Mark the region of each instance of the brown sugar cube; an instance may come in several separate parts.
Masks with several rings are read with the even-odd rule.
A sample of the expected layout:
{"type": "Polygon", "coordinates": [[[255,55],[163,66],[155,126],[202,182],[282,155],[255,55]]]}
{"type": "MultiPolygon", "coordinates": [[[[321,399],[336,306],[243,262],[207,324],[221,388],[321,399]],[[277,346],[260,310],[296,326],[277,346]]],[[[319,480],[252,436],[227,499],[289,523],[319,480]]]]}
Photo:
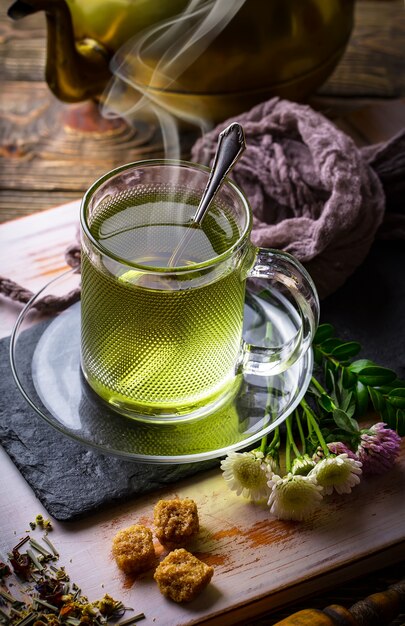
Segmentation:
{"type": "Polygon", "coordinates": [[[167,546],[178,547],[185,544],[189,540],[196,535],[199,529],[199,521],[197,507],[196,503],[191,499],[186,498],[182,499],[177,498],[170,500],[161,500],[155,505],[154,512],[154,523],[156,531],[156,536],[161,543],[167,546]]]}
{"type": "Polygon", "coordinates": [[[160,591],[164,596],[178,603],[191,601],[209,584],[215,570],[201,561],[183,548],[172,551],[169,553],[156,569],[154,576],[160,591]]]}
{"type": "Polygon", "coordinates": [[[120,531],[114,536],[112,547],[112,553],[119,568],[126,573],[138,573],[146,570],[154,566],[156,557],[152,537],[152,533],[150,529],[142,525],[132,525],[120,531]]]}

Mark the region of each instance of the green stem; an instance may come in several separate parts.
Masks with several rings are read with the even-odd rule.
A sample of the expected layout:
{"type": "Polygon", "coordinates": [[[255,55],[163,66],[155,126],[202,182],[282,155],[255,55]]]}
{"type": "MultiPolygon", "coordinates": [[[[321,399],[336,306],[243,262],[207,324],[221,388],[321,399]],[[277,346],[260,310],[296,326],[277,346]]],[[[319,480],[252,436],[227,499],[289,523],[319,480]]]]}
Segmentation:
{"type": "Polygon", "coordinates": [[[267,323],[266,321],[266,326],[265,339],[271,339],[273,335],[272,323],[268,321],[267,323]]]}
{"type": "Polygon", "coordinates": [[[309,416],[305,413],[307,424],[308,434],[309,438],[311,437],[313,430],[312,424],[308,417],[309,416]]]}
{"type": "Polygon", "coordinates": [[[316,344],[315,346],[319,351],[324,359],[328,360],[335,365],[339,367],[341,367],[341,362],[334,358],[329,354],[325,353],[322,349],[321,345],[316,344]]]}
{"type": "Polygon", "coordinates": [[[264,445],[263,444],[264,440],[266,443],[267,439],[267,435],[263,437],[261,441],[261,445],[259,449],[259,451],[263,452],[264,455],[268,454],[272,449],[276,450],[280,447],[280,443],[279,426],[277,426],[274,431],[274,434],[272,439],[269,445],[268,446],[264,445]]]}
{"type": "Polygon", "coordinates": [[[274,447],[274,448],[278,450],[279,449],[281,444],[280,431],[278,426],[277,425],[276,434],[276,441],[274,447]]]}
{"type": "MultiPolygon", "coordinates": [[[[311,381],[311,382],[314,386],[321,394],[322,395],[327,397],[331,403],[333,408],[337,408],[335,403],[330,395],[319,382],[313,377],[312,376],[311,381]]],[[[318,409],[322,410],[322,407],[318,398],[316,398],[318,409]]]]}
{"type": "Polygon", "coordinates": [[[264,435],[261,440],[261,444],[259,450],[261,452],[265,455],[267,444],[267,435],[264,435]]]}
{"type": "Polygon", "coordinates": [[[325,394],[328,395],[327,391],[326,391],[316,378],[312,376],[311,379],[311,381],[314,386],[321,394],[325,394]]]}
{"type": "Polygon", "coordinates": [[[306,443],[302,425],[298,410],[297,408],[295,411],[295,417],[300,437],[302,452],[303,455],[306,454],[306,443]]]}
{"type": "Polygon", "coordinates": [[[287,434],[285,448],[285,458],[286,470],[288,474],[291,470],[291,444],[289,438],[288,430],[287,429],[287,434]]]}
{"type": "Polygon", "coordinates": [[[277,426],[274,432],[273,438],[268,448],[269,450],[274,449],[276,449],[280,447],[280,435],[279,426],[277,426]]]}
{"type": "Polygon", "coordinates": [[[286,426],[288,439],[294,453],[297,458],[301,458],[301,456],[302,456],[300,451],[296,445],[293,437],[291,423],[291,415],[289,415],[286,420],[286,426]]]}
{"type": "Polygon", "coordinates": [[[319,427],[316,417],[314,413],[311,408],[304,399],[301,402],[301,406],[302,406],[306,414],[308,420],[316,434],[325,456],[329,456],[330,453],[324,438],[319,427]]]}

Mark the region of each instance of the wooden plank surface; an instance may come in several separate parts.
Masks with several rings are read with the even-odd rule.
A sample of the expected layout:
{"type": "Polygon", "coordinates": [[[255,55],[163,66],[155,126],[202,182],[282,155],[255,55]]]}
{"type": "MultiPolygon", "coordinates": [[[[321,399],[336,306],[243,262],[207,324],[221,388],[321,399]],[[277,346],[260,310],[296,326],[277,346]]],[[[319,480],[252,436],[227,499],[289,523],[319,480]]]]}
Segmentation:
{"type": "Polygon", "coordinates": [[[362,97],[371,98],[397,98],[405,95],[404,50],[405,26],[405,15],[403,3],[395,1],[383,2],[375,1],[357,1],[355,12],[355,25],[350,42],[343,57],[338,66],[327,82],[319,90],[319,94],[327,96],[334,96],[350,98],[362,97]]]}
{"type": "MultiPolygon", "coordinates": [[[[34,292],[36,292],[55,276],[68,268],[64,258],[64,252],[68,245],[75,241],[78,227],[80,201],[75,201],[62,206],[55,214],[54,210],[43,211],[20,219],[2,224],[0,228],[0,262],[1,274],[34,292]]],[[[18,314],[23,306],[0,295],[0,338],[9,335],[18,314]]],[[[41,319],[39,315],[32,319],[41,319]]]]}
{"type": "MultiPolygon", "coordinates": [[[[403,522],[405,511],[405,440],[400,459],[394,470],[384,476],[364,481],[350,495],[331,498],[307,523],[282,522],[271,516],[266,508],[248,503],[227,489],[219,470],[214,470],[121,505],[75,523],[56,523],[52,538],[61,552],[61,561],[91,599],[101,597],[106,591],[146,614],[145,626],[178,626],[196,624],[228,625],[245,622],[263,611],[272,611],[299,598],[337,585],[350,578],[405,558],[405,530],[403,522]],[[110,553],[112,539],[117,530],[135,522],[152,524],[152,508],[157,498],[175,496],[194,498],[200,510],[202,530],[192,548],[201,558],[215,567],[215,576],[209,589],[189,606],[180,607],[166,600],[160,595],[150,574],[134,580],[124,576],[117,570],[110,553]]],[[[1,259],[14,279],[25,279],[26,285],[36,289],[48,280],[53,271],[63,269],[62,249],[75,235],[78,204],[72,203],[63,207],[0,225],[1,259]]],[[[5,453],[0,451],[0,554],[6,553],[26,531],[28,524],[39,512],[46,513],[5,453]]],[[[20,307],[9,303],[7,315],[0,307],[2,333],[9,331],[20,307]]]]}

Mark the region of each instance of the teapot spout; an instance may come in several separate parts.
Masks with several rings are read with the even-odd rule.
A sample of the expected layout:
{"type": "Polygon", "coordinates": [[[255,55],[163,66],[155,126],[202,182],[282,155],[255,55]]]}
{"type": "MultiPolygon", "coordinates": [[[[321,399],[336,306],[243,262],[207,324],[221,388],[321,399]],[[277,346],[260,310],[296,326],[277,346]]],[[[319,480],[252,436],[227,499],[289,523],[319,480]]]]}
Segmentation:
{"type": "Polygon", "coordinates": [[[51,90],[57,98],[65,102],[77,102],[97,97],[101,95],[111,75],[109,69],[110,56],[102,44],[92,39],[86,39],[76,42],[70,12],[65,0],[17,0],[8,8],[8,16],[14,20],[18,20],[26,16],[43,10],[46,14],[47,32],[47,59],[45,75],[48,84],[51,90]]]}
{"type": "Polygon", "coordinates": [[[8,8],[7,14],[10,18],[14,20],[18,20],[31,14],[37,11],[33,6],[22,0],[17,0],[8,8]]]}

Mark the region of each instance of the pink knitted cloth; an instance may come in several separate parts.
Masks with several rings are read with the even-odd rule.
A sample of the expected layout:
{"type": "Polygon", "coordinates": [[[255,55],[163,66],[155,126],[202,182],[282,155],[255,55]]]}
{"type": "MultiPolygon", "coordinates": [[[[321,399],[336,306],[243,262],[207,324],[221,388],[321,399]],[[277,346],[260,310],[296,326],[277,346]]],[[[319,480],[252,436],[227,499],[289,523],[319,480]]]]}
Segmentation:
{"type": "Polygon", "coordinates": [[[321,297],[325,297],[339,287],[364,259],[368,252],[384,216],[385,198],[382,184],[376,173],[368,164],[351,139],[326,118],[309,107],[274,98],[241,115],[224,122],[197,141],[192,150],[192,161],[211,165],[219,133],[232,121],[239,121],[245,129],[247,149],[230,175],[244,191],[250,202],[254,216],[252,240],[255,245],[285,250],[302,262],[313,277],[321,297]]]}

